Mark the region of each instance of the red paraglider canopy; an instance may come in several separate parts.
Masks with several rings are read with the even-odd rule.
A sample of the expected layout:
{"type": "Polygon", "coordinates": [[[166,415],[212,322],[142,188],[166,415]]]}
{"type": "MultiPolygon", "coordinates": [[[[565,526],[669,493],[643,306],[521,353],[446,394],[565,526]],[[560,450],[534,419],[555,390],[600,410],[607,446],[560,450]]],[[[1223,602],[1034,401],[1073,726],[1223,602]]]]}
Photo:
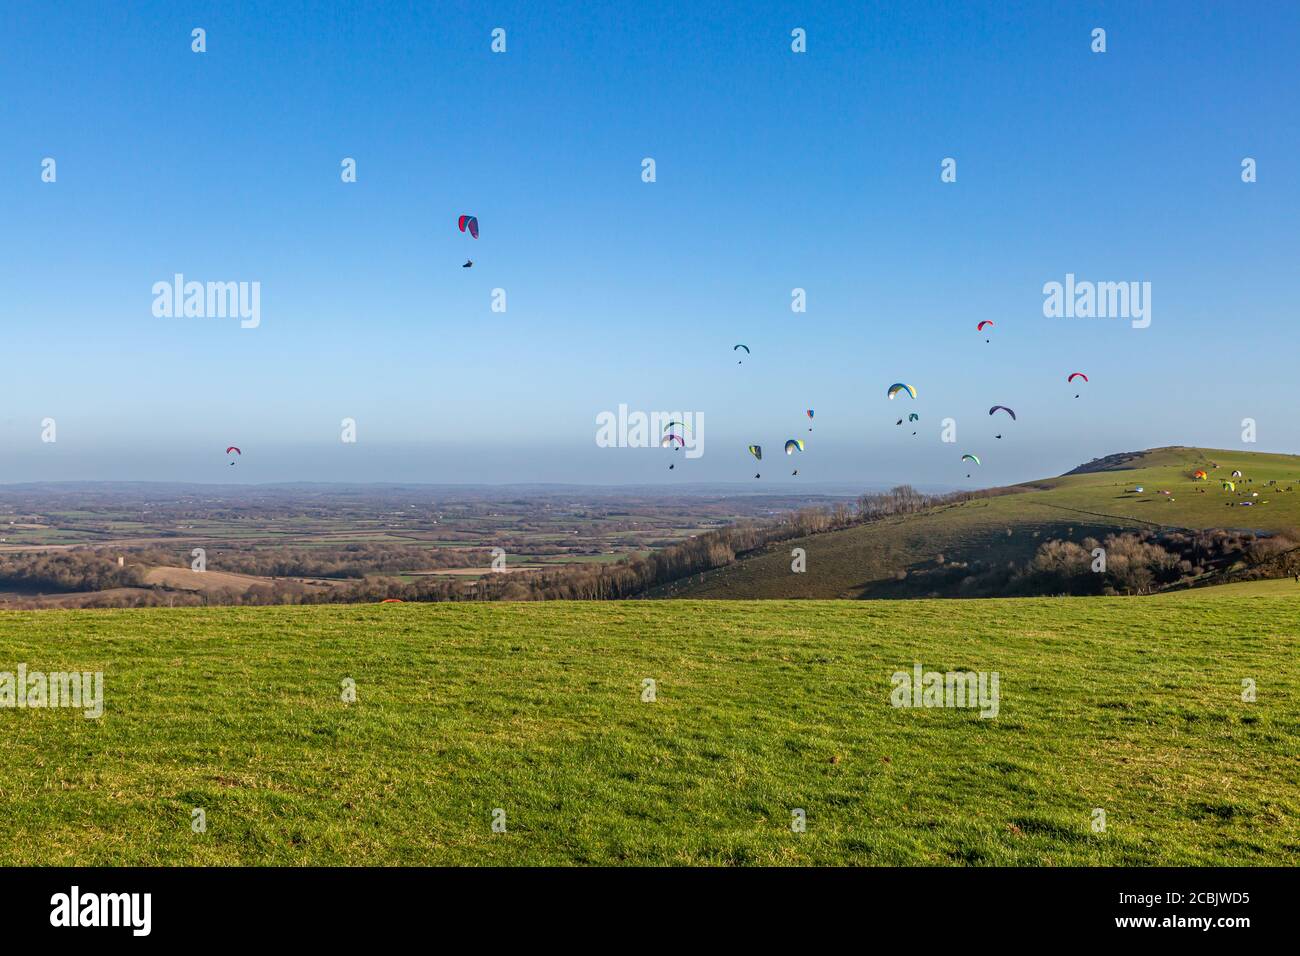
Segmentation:
{"type": "Polygon", "coordinates": [[[465,232],[467,228],[471,236],[476,240],[479,234],[477,217],[470,215],[460,215],[458,222],[459,231],[465,232]]]}

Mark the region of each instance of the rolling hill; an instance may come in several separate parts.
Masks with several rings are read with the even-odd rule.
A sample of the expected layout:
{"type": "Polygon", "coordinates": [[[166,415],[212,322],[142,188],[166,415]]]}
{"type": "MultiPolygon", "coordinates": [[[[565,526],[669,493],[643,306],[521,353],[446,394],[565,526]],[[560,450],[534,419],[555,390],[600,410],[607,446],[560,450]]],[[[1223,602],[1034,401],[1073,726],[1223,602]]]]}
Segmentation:
{"type": "Polygon", "coordinates": [[[950,592],[934,591],[921,572],[945,563],[981,561],[987,564],[1028,561],[1047,539],[1081,540],[1127,530],[1240,528],[1273,532],[1300,527],[1300,456],[1180,447],[1169,447],[1106,457],[1075,469],[1068,474],[1002,489],[995,495],[780,543],[729,565],[658,589],[653,596],[713,598],[860,598],[951,596],[950,592]],[[806,572],[793,573],[791,552],[797,547],[806,551],[806,572]],[[1209,481],[1193,480],[1195,470],[1207,471],[1209,481]],[[1223,479],[1234,480],[1236,491],[1223,490],[1223,479]],[[1235,470],[1243,472],[1240,479],[1229,479],[1235,470]]]}

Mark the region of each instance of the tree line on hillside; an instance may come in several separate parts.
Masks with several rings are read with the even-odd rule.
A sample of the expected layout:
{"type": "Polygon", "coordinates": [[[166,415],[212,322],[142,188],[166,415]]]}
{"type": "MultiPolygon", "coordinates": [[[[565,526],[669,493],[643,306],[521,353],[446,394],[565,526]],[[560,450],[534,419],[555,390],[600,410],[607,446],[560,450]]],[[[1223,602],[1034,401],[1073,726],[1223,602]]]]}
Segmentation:
{"type": "Polygon", "coordinates": [[[1100,541],[1089,536],[1078,542],[1056,539],[1042,543],[1028,562],[992,565],[984,562],[944,562],[941,556],[931,564],[905,573],[907,589],[913,593],[968,597],[1059,595],[1138,595],[1202,584],[1300,575],[1300,531],[1263,535],[1251,532],[1211,531],[1142,531],[1113,534],[1100,541]]]}

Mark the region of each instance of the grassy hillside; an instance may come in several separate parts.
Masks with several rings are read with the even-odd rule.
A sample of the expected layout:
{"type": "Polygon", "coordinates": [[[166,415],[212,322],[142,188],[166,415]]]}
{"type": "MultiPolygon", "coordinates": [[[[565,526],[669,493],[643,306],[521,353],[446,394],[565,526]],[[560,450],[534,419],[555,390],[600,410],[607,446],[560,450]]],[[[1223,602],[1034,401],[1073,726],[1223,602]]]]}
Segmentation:
{"type": "Polygon", "coordinates": [[[0,614],[0,669],[103,669],[106,711],[98,722],[66,710],[0,710],[0,865],[22,864],[1300,864],[1300,675],[1295,666],[1300,602],[1260,595],[1212,600],[1059,599],[926,602],[663,602],[178,609],[0,614]],[[999,671],[1001,712],[987,721],[968,710],[891,708],[889,675],[918,662],[931,669],[999,671]],[[191,810],[206,811],[207,833],[191,833],[191,810]],[[1242,679],[1257,681],[1257,703],[1241,701],[1242,679]],[[807,833],[790,831],[793,809],[806,810],[807,833]],[[356,680],[357,702],[339,700],[344,678],[356,680]],[[506,810],[506,833],[491,832],[491,812],[506,810]],[[1108,814],[1105,833],[1090,829],[1094,807],[1108,814]],[[657,701],[640,699],[645,678],[657,681],[657,701]]]}
{"type": "Polygon", "coordinates": [[[1064,476],[1017,485],[1016,492],[787,542],[734,564],[663,589],[662,596],[754,598],[926,597],[924,585],[898,578],[898,572],[931,566],[939,554],[947,561],[1027,561],[1043,541],[1056,537],[1075,541],[1138,528],[1244,528],[1274,530],[1300,527],[1300,456],[1183,448],[1166,448],[1105,459],[1064,476]],[[799,574],[791,572],[791,551],[798,546],[807,552],[807,571],[799,574]],[[1233,493],[1222,489],[1222,483],[1235,469],[1244,472],[1233,493]],[[1199,468],[1209,472],[1210,481],[1194,481],[1191,476],[1199,468]]]}

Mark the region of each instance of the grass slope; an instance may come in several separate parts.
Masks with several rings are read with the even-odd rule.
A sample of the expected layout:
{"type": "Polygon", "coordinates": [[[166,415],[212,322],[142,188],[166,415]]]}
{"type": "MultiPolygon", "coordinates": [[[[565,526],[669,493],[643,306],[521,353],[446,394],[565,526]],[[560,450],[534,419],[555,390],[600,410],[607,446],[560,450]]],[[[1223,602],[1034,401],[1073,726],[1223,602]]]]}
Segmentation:
{"type": "Polygon", "coordinates": [[[1295,666],[1300,602],[1255,596],[1214,600],[1055,599],[923,602],[665,602],[177,609],[11,613],[0,616],[0,669],[103,669],[107,709],[98,722],[66,710],[0,710],[0,864],[1300,864],[1300,677],[1295,666]],[[974,669],[1001,673],[1001,713],[992,721],[955,709],[909,710],[889,706],[890,674],[915,662],[933,670],[974,669]],[[340,702],[340,681],[356,680],[357,703],[340,702]],[[194,807],[207,811],[207,833],[190,832],[194,807]],[[1241,701],[1242,678],[1257,681],[1258,702],[1241,701]],[[645,677],[659,682],[656,703],[640,700],[645,677]],[[1093,807],[1107,810],[1107,831],[1091,832],[1093,807]],[[790,831],[795,807],[807,811],[807,833],[790,831]],[[491,832],[490,814],[505,808],[507,833],[491,832]]]}
{"type": "Polygon", "coordinates": [[[1167,448],[1110,458],[1089,466],[1106,470],[1076,472],[1019,486],[1017,493],[960,504],[788,542],[724,568],[661,589],[656,596],[723,598],[852,598],[929,596],[910,581],[895,579],[897,572],[930,564],[941,553],[947,561],[1026,561],[1047,538],[1079,540],[1124,530],[1166,527],[1189,528],[1238,527],[1271,530],[1300,527],[1300,456],[1183,448],[1167,448]],[[791,571],[791,550],[797,546],[806,550],[808,570],[800,575],[791,571]],[[1222,490],[1222,483],[1235,469],[1243,472],[1235,494],[1222,490]],[[1197,468],[1209,471],[1211,481],[1195,481],[1190,477],[1197,468]],[[1267,502],[1250,507],[1227,506],[1244,500],[1267,502]],[[1250,491],[1259,491],[1259,499],[1249,499],[1250,491]],[[1145,493],[1130,492],[1140,485],[1145,493]]]}

